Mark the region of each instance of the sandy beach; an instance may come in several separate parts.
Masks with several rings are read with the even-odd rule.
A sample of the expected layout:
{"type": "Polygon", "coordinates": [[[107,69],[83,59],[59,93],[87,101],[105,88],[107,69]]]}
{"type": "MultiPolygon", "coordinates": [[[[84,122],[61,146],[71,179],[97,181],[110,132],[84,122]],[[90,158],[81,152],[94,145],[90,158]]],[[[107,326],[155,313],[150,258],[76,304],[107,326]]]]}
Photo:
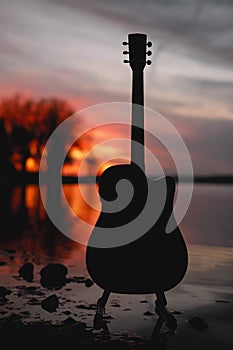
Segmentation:
{"type": "MultiPolygon", "coordinates": [[[[81,262],[84,261],[85,251],[81,249],[77,255],[76,261],[66,261],[67,275],[63,286],[55,288],[47,288],[41,284],[41,270],[48,262],[45,257],[40,257],[40,261],[36,261],[36,257],[25,257],[25,252],[12,249],[2,249],[0,255],[1,291],[0,331],[1,339],[5,338],[8,344],[14,341],[23,346],[33,344],[76,345],[80,347],[107,348],[145,348],[149,347],[163,349],[232,349],[233,345],[232,326],[233,316],[233,305],[231,271],[232,248],[209,247],[194,245],[189,245],[189,269],[183,281],[176,287],[166,293],[169,309],[177,319],[178,326],[174,334],[168,333],[167,327],[163,325],[159,338],[153,339],[152,333],[158,317],[154,309],[155,295],[124,295],[112,294],[106,306],[105,325],[104,329],[97,330],[93,328],[93,319],[96,309],[96,302],[102,292],[100,288],[91,282],[85,267],[81,262]],[[33,266],[33,278],[31,282],[25,280],[18,272],[22,264],[30,262],[33,266]],[[49,310],[43,307],[44,300],[52,296],[56,296],[57,304],[53,310],[49,310]]],[[[63,264],[63,259],[58,259],[56,263],[63,264]]]]}

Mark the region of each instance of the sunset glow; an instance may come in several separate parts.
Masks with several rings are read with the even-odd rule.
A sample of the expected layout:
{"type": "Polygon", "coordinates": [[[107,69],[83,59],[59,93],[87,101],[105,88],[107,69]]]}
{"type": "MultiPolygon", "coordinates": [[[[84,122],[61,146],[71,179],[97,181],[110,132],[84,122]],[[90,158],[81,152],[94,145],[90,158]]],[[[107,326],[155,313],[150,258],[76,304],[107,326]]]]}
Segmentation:
{"type": "Polygon", "coordinates": [[[35,160],[31,157],[29,157],[26,162],[26,170],[29,172],[35,172],[39,170],[38,167],[38,165],[35,160]]]}
{"type": "MultiPolygon", "coordinates": [[[[194,171],[199,174],[224,174],[233,172],[232,156],[229,151],[232,147],[233,120],[232,109],[233,79],[232,58],[230,53],[231,45],[226,27],[231,23],[231,11],[226,4],[209,3],[204,5],[200,0],[196,5],[190,3],[183,6],[178,2],[165,11],[166,5],[155,2],[146,3],[138,1],[133,12],[128,2],[115,7],[119,10],[114,14],[114,6],[109,2],[102,0],[96,4],[89,1],[76,5],[71,1],[62,5],[58,2],[42,2],[23,0],[21,6],[14,0],[10,4],[5,0],[0,16],[2,28],[0,39],[2,54],[0,99],[18,94],[27,98],[43,98],[54,97],[65,100],[72,106],[74,113],[94,105],[111,102],[131,102],[131,68],[123,63],[122,43],[130,32],[145,32],[152,43],[152,65],[144,69],[145,85],[145,105],[157,111],[174,124],[186,143],[193,161],[194,171]],[[219,45],[214,38],[224,38],[219,45]],[[215,17],[219,10],[223,16],[215,17]]],[[[122,130],[111,127],[93,132],[92,146],[106,138],[125,137],[126,133],[122,130]]],[[[75,149],[69,153],[76,166],[82,155],[82,150],[75,149]]],[[[106,145],[105,149],[101,151],[106,154],[117,151],[106,145]]],[[[27,170],[35,170],[32,160],[27,160],[27,170]]],[[[119,146],[118,157],[124,156],[119,146]]],[[[90,146],[91,141],[87,140],[85,150],[90,146]]],[[[85,122],[84,118],[80,112],[80,121],[85,122]]],[[[71,166],[66,165],[66,174],[71,166]]],[[[157,154],[161,154],[161,150],[156,149],[157,154]]],[[[21,167],[16,161],[16,168],[21,167]]],[[[163,160],[168,165],[168,159],[163,160]]]]}

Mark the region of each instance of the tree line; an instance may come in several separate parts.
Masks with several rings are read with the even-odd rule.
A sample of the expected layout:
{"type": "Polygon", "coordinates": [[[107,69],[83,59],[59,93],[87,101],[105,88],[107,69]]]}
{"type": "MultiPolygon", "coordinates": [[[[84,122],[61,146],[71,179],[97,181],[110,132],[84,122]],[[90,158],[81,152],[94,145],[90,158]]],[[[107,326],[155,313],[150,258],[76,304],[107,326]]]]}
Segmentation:
{"type": "Polygon", "coordinates": [[[33,164],[34,170],[39,169],[39,164],[43,150],[48,139],[57,126],[68,117],[75,112],[68,102],[59,98],[42,98],[38,99],[30,98],[24,98],[18,95],[11,97],[3,98],[0,102],[0,174],[5,175],[17,172],[27,172],[30,164],[29,159],[33,164]]]}

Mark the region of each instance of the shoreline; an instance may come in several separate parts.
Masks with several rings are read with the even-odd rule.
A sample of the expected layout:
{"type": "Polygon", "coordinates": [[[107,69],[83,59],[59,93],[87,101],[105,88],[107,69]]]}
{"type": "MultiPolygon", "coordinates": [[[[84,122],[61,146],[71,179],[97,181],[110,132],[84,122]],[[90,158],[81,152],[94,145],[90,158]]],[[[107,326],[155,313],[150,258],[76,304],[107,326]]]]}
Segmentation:
{"type": "Polygon", "coordinates": [[[1,306],[0,319],[0,336],[10,344],[11,339],[17,339],[17,343],[22,346],[35,344],[46,345],[76,345],[80,348],[107,349],[144,349],[151,348],[165,350],[181,349],[200,350],[212,349],[231,350],[233,346],[233,338],[231,330],[233,318],[233,300],[231,284],[230,264],[232,253],[228,248],[228,255],[223,247],[217,248],[189,245],[190,257],[189,268],[185,277],[176,287],[166,293],[168,308],[176,317],[178,324],[175,334],[167,334],[167,328],[163,325],[158,343],[150,342],[152,333],[158,317],[154,310],[155,295],[138,295],[112,294],[106,306],[106,324],[108,331],[93,329],[93,320],[96,309],[96,302],[103,291],[95,284],[87,287],[84,280],[89,277],[85,269],[74,260],[66,261],[61,257],[52,262],[63,262],[68,269],[68,282],[60,288],[56,289],[47,288],[42,285],[40,279],[40,271],[49,261],[46,256],[38,263],[34,263],[34,277],[32,282],[28,282],[17,275],[18,269],[23,262],[20,258],[20,251],[1,251],[2,258],[6,261],[6,265],[1,267],[1,285],[10,290],[6,297],[5,304],[1,306]],[[44,299],[55,294],[60,302],[57,310],[53,312],[46,311],[41,306],[44,299]],[[200,330],[189,322],[195,318],[207,325],[206,329],[200,330]],[[14,255],[14,260],[10,259],[14,255]]]}
{"type": "MultiPolygon", "coordinates": [[[[39,185],[39,173],[19,173],[17,174],[9,174],[9,176],[0,176],[0,185],[13,184],[13,185],[28,184],[35,184],[39,185]]],[[[201,184],[226,184],[233,185],[233,175],[226,175],[220,176],[216,175],[206,176],[202,175],[198,175],[193,178],[194,183],[201,184]]],[[[86,176],[79,177],[71,176],[62,176],[62,184],[93,184],[98,183],[100,177],[89,175],[86,176]]],[[[185,183],[189,183],[193,180],[188,177],[181,177],[178,182],[185,183]]],[[[172,174],[167,176],[171,176],[177,183],[178,181],[178,177],[172,174]]],[[[46,183],[46,181],[43,181],[43,177],[40,180],[41,183],[46,183]]],[[[156,176],[155,177],[149,176],[149,178],[153,180],[156,176]]]]}
{"type": "MultiPolygon", "coordinates": [[[[27,310],[23,309],[18,315],[14,313],[4,318],[0,317],[0,336],[10,345],[11,341],[23,346],[34,344],[47,345],[78,345],[79,348],[96,349],[149,349],[152,345],[157,349],[163,349],[170,350],[175,349],[188,350],[204,350],[208,349],[215,350],[221,349],[226,350],[231,350],[233,345],[233,339],[231,330],[232,324],[233,305],[232,301],[225,299],[220,299],[204,301],[202,300],[199,305],[188,296],[188,292],[179,292],[179,297],[172,298],[172,291],[168,300],[170,306],[169,308],[174,314],[178,323],[178,326],[174,334],[167,332],[167,328],[163,325],[160,335],[157,339],[152,337],[154,327],[158,318],[156,314],[150,311],[142,312],[138,310],[133,312],[124,307],[124,300],[130,296],[117,296],[120,307],[113,307],[116,298],[115,294],[106,307],[106,326],[105,330],[95,330],[92,325],[92,320],[95,311],[88,310],[88,303],[86,310],[82,310],[81,314],[68,314],[67,310],[63,311],[64,316],[62,321],[56,320],[56,312],[53,319],[45,321],[41,317],[37,317],[33,320],[28,320],[27,310]],[[201,330],[193,326],[190,321],[194,319],[197,319],[207,325],[205,329],[201,330]],[[189,298],[189,307],[182,308],[182,299],[189,298]],[[117,330],[116,325],[122,323],[121,330],[117,330]],[[134,326],[130,323],[134,317],[134,326]],[[130,312],[134,314],[127,316],[130,312]],[[176,308],[171,307],[175,304],[176,308]]],[[[140,305],[146,310],[151,309],[150,300],[140,305]]],[[[141,302],[146,301],[145,296],[141,296],[141,302]]],[[[131,306],[137,304],[134,300],[131,306]]],[[[191,290],[195,293],[195,288],[191,290]]]]}

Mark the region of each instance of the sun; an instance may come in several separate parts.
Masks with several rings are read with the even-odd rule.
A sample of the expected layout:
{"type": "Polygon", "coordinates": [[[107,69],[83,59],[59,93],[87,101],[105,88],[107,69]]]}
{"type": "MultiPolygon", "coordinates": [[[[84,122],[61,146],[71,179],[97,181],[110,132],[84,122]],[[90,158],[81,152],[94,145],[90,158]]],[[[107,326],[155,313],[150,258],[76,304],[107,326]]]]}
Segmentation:
{"type": "Polygon", "coordinates": [[[128,159],[120,158],[114,158],[116,159],[112,159],[101,164],[99,168],[98,167],[97,176],[101,176],[105,170],[107,170],[109,167],[119,165],[125,164],[129,164],[129,160],[128,159]]]}

